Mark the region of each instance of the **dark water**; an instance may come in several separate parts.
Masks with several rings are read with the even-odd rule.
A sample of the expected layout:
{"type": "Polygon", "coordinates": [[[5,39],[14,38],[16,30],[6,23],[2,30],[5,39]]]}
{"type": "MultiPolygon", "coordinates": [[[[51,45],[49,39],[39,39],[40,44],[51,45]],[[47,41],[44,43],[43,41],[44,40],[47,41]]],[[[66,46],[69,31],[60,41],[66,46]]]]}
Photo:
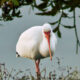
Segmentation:
{"type": "MultiPolygon", "coordinates": [[[[16,53],[15,48],[16,50],[16,44],[19,37],[22,32],[27,29],[35,25],[42,25],[46,22],[50,22],[55,21],[58,19],[59,15],[56,15],[56,17],[52,18],[52,16],[43,16],[45,17],[36,15],[34,13],[38,11],[39,10],[34,9],[34,11],[30,10],[30,6],[28,7],[24,7],[26,6],[20,8],[20,9],[22,13],[23,17],[19,19],[17,18],[16,17],[13,21],[9,21],[7,22],[1,21],[0,23],[4,25],[0,25],[0,62],[5,62],[7,67],[8,67],[8,69],[14,68],[17,69],[25,70],[26,69],[30,69],[31,72],[34,76],[35,74],[34,75],[35,71],[35,68],[34,61],[28,59],[20,58],[16,58],[16,53]]],[[[67,66],[71,66],[74,70],[77,67],[80,71],[80,62],[79,64],[80,58],[80,49],[79,47],[78,54],[76,54],[76,39],[74,29],[65,29],[64,27],[60,27],[61,33],[62,33],[62,37],[61,39],[57,37],[58,40],[58,42],[55,54],[51,63],[49,58],[41,60],[40,66],[41,72],[46,66],[47,74],[51,71],[57,70],[57,72],[60,76],[61,71],[58,70],[57,58],[55,57],[59,57],[61,61],[61,65],[59,66],[63,67],[61,69],[66,67],[67,66]]],[[[78,17],[76,17],[77,21],[76,24],[77,22],[77,30],[79,38],[80,40],[80,18],[78,17]]],[[[68,19],[63,18],[62,21],[65,25],[70,24],[72,25],[73,20],[68,21],[68,19]]],[[[80,11],[79,9],[76,9],[76,16],[79,15],[80,11]]],[[[54,26],[52,25],[53,28],[55,28],[55,24],[54,26]]],[[[66,9],[65,12],[68,12],[66,9]]],[[[69,14],[72,15],[72,13],[69,14]]],[[[55,35],[57,36],[57,34],[55,35]]],[[[27,74],[29,74],[28,72],[27,74]]]]}

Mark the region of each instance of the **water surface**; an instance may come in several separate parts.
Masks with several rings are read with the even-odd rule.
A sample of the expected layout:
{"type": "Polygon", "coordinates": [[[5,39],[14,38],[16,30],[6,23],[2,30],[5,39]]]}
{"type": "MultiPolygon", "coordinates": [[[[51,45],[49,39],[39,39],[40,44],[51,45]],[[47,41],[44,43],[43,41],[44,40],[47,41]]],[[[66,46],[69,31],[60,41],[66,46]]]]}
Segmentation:
{"type": "MultiPolygon", "coordinates": [[[[32,73],[34,75],[33,73],[35,73],[35,66],[34,61],[30,60],[31,59],[20,58],[16,58],[16,44],[21,33],[25,30],[33,26],[38,25],[42,25],[46,22],[54,21],[57,20],[58,16],[54,17],[56,18],[46,16],[42,17],[44,16],[38,16],[34,14],[37,10],[36,9],[33,11],[31,10],[29,14],[29,11],[30,7],[22,7],[21,10],[23,17],[21,18],[16,18],[12,21],[4,22],[3,21],[1,22],[0,23],[4,25],[0,25],[1,26],[0,29],[0,63],[1,63],[5,62],[8,69],[14,68],[15,69],[22,69],[20,70],[30,69],[32,73]]],[[[50,71],[54,71],[52,70],[57,69],[57,61],[56,57],[59,57],[61,60],[61,66],[65,67],[65,66],[69,65],[67,66],[72,66],[74,68],[77,66],[80,71],[80,65],[79,60],[80,62],[80,47],[79,50],[78,54],[76,54],[76,41],[75,43],[76,39],[75,36],[74,29],[72,30],[66,29],[62,27],[61,28],[62,37],[60,40],[57,36],[58,42],[55,54],[53,58],[52,63],[49,58],[41,60],[40,67],[42,71],[46,66],[47,70],[47,75],[50,71]],[[53,68],[52,66],[53,64],[53,68]]],[[[80,20],[77,16],[76,18],[78,22],[77,21],[78,36],[79,34],[80,35],[80,22],[79,24],[80,20]]],[[[67,20],[67,19],[63,19],[62,22],[65,24],[69,24],[72,23],[67,20]]],[[[79,12],[80,14],[80,10],[76,10],[79,12]]],[[[52,26],[53,28],[55,27],[53,26],[52,26]]],[[[79,37],[80,40],[80,36],[79,37]]],[[[29,74],[28,72],[27,74],[29,74]]]]}

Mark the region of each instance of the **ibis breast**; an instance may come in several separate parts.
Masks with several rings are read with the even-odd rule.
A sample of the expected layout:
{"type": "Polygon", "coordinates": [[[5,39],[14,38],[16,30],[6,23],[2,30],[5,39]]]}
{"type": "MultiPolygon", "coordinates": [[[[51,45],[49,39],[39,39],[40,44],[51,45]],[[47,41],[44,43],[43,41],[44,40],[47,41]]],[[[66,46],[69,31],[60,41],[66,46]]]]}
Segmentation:
{"type": "MultiPolygon", "coordinates": [[[[49,57],[50,56],[49,53],[49,48],[47,39],[44,37],[42,43],[40,45],[40,49],[39,47],[40,51],[40,54],[44,57],[49,57]]],[[[54,33],[52,31],[50,39],[50,44],[51,54],[53,57],[53,53],[54,54],[57,42],[57,39],[54,33]]]]}

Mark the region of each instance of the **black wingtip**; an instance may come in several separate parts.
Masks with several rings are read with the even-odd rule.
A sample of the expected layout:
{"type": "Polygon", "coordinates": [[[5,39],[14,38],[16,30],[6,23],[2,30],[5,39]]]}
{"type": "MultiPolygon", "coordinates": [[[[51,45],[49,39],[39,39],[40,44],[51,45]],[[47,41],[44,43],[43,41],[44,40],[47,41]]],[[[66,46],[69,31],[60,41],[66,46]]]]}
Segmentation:
{"type": "Polygon", "coordinates": [[[21,56],[17,53],[19,52],[16,52],[16,57],[20,57],[21,56]]]}

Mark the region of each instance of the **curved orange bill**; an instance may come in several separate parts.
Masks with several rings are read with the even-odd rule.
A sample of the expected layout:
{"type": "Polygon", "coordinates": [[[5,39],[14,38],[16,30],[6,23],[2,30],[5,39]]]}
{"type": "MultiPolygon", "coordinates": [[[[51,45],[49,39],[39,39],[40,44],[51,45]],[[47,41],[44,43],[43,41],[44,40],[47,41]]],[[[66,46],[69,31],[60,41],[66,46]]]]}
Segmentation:
{"type": "Polygon", "coordinates": [[[44,32],[45,34],[46,39],[47,38],[49,48],[49,52],[51,61],[52,61],[52,58],[50,46],[50,31],[48,32],[44,32]]]}
{"type": "Polygon", "coordinates": [[[52,58],[50,46],[50,38],[48,40],[49,50],[50,58],[52,62],[52,58]]]}

